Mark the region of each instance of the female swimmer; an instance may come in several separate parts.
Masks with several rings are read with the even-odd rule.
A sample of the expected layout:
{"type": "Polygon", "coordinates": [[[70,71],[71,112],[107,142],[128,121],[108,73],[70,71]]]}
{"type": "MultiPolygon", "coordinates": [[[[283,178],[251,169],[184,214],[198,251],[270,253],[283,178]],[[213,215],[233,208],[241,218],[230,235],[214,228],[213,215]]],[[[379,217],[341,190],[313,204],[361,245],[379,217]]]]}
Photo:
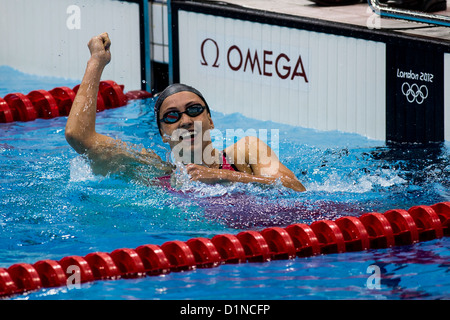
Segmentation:
{"type": "MultiPolygon", "coordinates": [[[[284,186],[297,191],[305,191],[304,186],[288,168],[280,162],[277,156],[266,143],[253,136],[244,137],[221,152],[213,147],[209,133],[214,127],[209,108],[202,94],[192,87],[181,84],[173,84],[166,88],[159,96],[155,104],[155,118],[164,143],[168,143],[176,160],[184,164],[191,180],[212,184],[223,182],[231,182],[273,184],[280,180],[284,186]]],[[[65,135],[68,142],[78,153],[87,155],[90,160],[94,173],[106,174],[119,171],[125,171],[133,168],[132,163],[146,164],[157,170],[162,177],[174,173],[174,165],[163,160],[154,152],[145,148],[140,150],[124,142],[96,132],[95,128],[97,95],[102,72],[111,59],[110,47],[111,42],[106,32],[92,38],[88,44],[91,55],[86,68],[85,73],[75,98],[67,121],[65,135]]]]}

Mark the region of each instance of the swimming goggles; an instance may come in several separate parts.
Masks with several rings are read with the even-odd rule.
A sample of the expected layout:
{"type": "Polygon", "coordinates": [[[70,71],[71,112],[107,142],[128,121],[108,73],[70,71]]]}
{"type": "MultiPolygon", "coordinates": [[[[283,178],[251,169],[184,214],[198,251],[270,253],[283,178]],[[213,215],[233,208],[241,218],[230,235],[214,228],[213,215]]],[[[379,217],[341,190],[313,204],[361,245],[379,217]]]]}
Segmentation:
{"type": "Polygon", "coordinates": [[[199,104],[188,106],[184,112],[174,111],[170,111],[164,114],[163,118],[158,121],[166,123],[168,124],[172,124],[178,122],[181,118],[182,114],[186,114],[190,117],[196,117],[200,115],[206,108],[206,107],[199,104]]]}

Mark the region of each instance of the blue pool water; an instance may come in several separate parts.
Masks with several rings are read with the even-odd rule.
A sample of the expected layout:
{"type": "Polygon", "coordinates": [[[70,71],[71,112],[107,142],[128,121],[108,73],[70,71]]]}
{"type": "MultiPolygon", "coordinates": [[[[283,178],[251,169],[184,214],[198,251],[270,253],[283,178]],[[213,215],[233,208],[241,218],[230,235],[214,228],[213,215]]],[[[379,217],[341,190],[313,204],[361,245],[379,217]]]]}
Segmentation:
{"type": "MultiPolygon", "coordinates": [[[[0,268],[20,262],[32,263],[44,259],[58,260],[67,255],[83,255],[96,251],[110,252],[118,248],[134,248],[143,244],[162,244],[167,241],[206,237],[227,233],[236,234],[243,230],[260,230],[268,226],[285,226],[298,222],[310,222],[375,211],[382,212],[395,208],[407,209],[418,204],[430,205],[450,199],[450,144],[426,146],[387,146],[382,142],[339,132],[325,132],[248,119],[238,114],[225,115],[212,111],[216,129],[224,133],[229,129],[268,129],[268,144],[278,142],[278,154],[283,163],[292,170],[309,191],[298,194],[280,186],[266,187],[239,184],[210,186],[199,183],[183,183],[177,193],[145,183],[153,174],[144,168],[137,168],[138,175],[131,177],[93,175],[85,159],[74,152],[64,140],[66,117],[28,122],[0,124],[0,268]],[[279,130],[278,134],[271,135],[271,129],[279,130]]],[[[264,263],[247,263],[143,278],[93,282],[81,285],[81,289],[53,288],[16,296],[11,299],[309,299],[448,299],[450,295],[450,242],[448,237],[409,246],[361,252],[334,254],[264,263]],[[369,288],[367,284],[371,273],[368,269],[371,265],[379,266],[382,276],[380,288],[369,288]]],[[[125,107],[97,113],[97,131],[155,150],[164,159],[169,148],[161,142],[153,116],[153,100],[132,101],[125,107]]],[[[31,76],[0,66],[0,98],[11,92],[27,93],[35,89],[50,89],[63,85],[74,87],[79,81],[31,76]]],[[[217,146],[225,141],[213,141],[217,146]]]]}

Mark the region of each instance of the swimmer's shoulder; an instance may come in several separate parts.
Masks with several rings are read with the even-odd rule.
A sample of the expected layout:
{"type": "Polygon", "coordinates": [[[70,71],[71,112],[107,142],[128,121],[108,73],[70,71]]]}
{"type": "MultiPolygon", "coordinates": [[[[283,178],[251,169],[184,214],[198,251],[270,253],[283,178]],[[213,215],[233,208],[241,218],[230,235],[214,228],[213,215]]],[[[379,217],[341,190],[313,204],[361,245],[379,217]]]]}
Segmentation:
{"type": "Polygon", "coordinates": [[[244,137],[239,140],[234,144],[224,149],[223,152],[225,153],[227,162],[234,165],[239,172],[243,172],[247,173],[252,174],[253,172],[248,160],[249,159],[248,154],[248,137],[244,137]]]}

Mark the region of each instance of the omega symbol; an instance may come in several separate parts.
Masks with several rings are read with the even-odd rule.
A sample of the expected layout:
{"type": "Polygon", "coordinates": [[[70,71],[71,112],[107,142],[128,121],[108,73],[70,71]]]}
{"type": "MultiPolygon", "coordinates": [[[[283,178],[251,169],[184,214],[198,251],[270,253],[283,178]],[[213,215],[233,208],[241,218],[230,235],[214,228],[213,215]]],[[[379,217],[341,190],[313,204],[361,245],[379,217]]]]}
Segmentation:
{"type": "Polygon", "coordinates": [[[216,58],[212,66],[216,68],[219,67],[219,64],[217,63],[219,58],[219,49],[218,45],[216,41],[210,38],[208,38],[204,40],[201,45],[201,54],[202,58],[201,65],[208,66],[204,53],[204,47],[207,42],[210,41],[215,45],[216,51],[216,58]]]}

